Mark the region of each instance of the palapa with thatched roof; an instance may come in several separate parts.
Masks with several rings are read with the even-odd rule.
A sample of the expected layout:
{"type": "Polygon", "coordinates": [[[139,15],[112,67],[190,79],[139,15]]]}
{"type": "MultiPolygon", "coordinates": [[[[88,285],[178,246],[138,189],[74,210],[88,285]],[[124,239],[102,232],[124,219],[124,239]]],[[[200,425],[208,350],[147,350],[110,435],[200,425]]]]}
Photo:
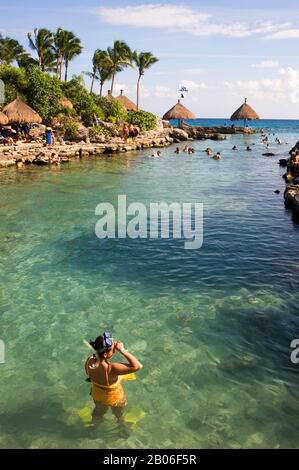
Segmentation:
{"type": "Polygon", "coordinates": [[[174,106],[167,112],[163,115],[163,120],[175,120],[192,119],[196,119],[196,116],[183,105],[182,105],[178,99],[178,103],[174,106]]]}
{"type": "Polygon", "coordinates": [[[38,124],[42,123],[42,118],[31,108],[18,97],[14,101],[4,107],[3,112],[7,117],[10,124],[38,123],[38,124]]]}
{"type": "Polygon", "coordinates": [[[124,107],[125,107],[127,111],[137,111],[137,106],[128,98],[123,94],[124,90],[120,90],[120,95],[115,99],[122,103],[124,107]]]}
{"type": "Polygon", "coordinates": [[[0,112],[0,125],[4,126],[8,124],[9,121],[7,117],[4,113],[0,112]]]}
{"type": "Polygon", "coordinates": [[[64,96],[65,97],[63,97],[59,100],[59,104],[63,107],[67,109],[72,110],[74,108],[73,104],[68,98],[64,96]]]}
{"type": "Polygon", "coordinates": [[[235,111],[231,117],[231,121],[235,121],[244,120],[244,122],[247,120],[256,120],[260,119],[259,115],[254,111],[252,107],[247,104],[247,98],[245,98],[245,102],[235,111]]]}

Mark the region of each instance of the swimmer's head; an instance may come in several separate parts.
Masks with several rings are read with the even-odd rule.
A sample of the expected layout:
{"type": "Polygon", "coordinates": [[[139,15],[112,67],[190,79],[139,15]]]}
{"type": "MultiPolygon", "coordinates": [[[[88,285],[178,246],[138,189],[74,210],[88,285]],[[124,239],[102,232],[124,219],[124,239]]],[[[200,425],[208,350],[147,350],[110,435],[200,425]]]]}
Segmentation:
{"type": "Polygon", "coordinates": [[[114,341],[110,332],[104,332],[103,335],[97,337],[95,341],[91,341],[89,342],[90,344],[95,350],[98,354],[100,358],[104,358],[107,359],[112,357],[114,353],[114,341]]]}

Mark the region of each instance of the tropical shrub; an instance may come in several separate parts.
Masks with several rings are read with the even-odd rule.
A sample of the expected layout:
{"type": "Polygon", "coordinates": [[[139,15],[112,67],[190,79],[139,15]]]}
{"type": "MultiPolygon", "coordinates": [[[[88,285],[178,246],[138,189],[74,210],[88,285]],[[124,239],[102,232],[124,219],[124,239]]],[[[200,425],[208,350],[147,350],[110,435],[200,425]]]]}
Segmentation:
{"type": "Polygon", "coordinates": [[[6,65],[0,65],[0,79],[4,82],[5,88],[5,104],[6,104],[12,101],[19,95],[21,99],[26,100],[26,94],[28,83],[26,72],[24,69],[18,68],[12,66],[6,65]]]}
{"type": "Polygon", "coordinates": [[[154,129],[156,126],[156,117],[155,115],[151,113],[146,111],[141,110],[136,112],[132,111],[131,110],[128,114],[127,119],[128,122],[138,126],[141,132],[148,131],[154,129]]]}
{"type": "Polygon", "coordinates": [[[64,135],[68,138],[72,138],[78,131],[80,125],[78,121],[74,118],[72,117],[64,116],[64,118],[63,119],[61,115],[60,120],[64,135]]]}
{"type": "Polygon", "coordinates": [[[123,104],[114,98],[108,99],[105,97],[101,97],[93,94],[94,100],[97,104],[102,110],[104,114],[103,120],[108,121],[113,123],[117,123],[119,121],[127,119],[127,111],[123,104]]]}
{"type": "Polygon", "coordinates": [[[78,116],[80,116],[84,124],[88,126],[92,125],[94,113],[99,119],[104,119],[104,113],[100,106],[94,100],[92,95],[88,91],[85,87],[84,80],[81,76],[74,76],[69,82],[62,84],[65,95],[72,101],[76,112],[78,116]]]}
{"type": "Polygon", "coordinates": [[[28,103],[35,111],[39,113],[45,123],[49,123],[51,119],[61,111],[61,106],[59,102],[63,95],[60,82],[56,77],[53,77],[46,73],[42,72],[36,68],[31,68],[27,73],[28,85],[26,93],[28,103]]]}

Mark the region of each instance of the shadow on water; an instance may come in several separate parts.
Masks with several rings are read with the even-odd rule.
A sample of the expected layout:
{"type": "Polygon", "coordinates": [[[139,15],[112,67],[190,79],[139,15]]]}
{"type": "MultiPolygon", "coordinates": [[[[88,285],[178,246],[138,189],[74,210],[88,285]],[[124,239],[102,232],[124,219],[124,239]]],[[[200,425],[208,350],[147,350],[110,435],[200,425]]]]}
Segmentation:
{"type": "Polygon", "coordinates": [[[13,412],[0,413],[0,432],[8,436],[14,437],[16,435],[21,436],[24,447],[28,447],[35,438],[40,439],[43,435],[50,444],[52,436],[55,441],[56,437],[58,428],[60,436],[70,443],[80,439],[97,440],[108,445],[109,441],[114,442],[116,437],[124,439],[128,437],[123,431],[122,427],[115,422],[113,424],[105,422],[100,426],[87,427],[79,421],[75,424],[66,424],[63,420],[67,415],[60,403],[48,400],[46,403],[37,403],[33,406],[24,407],[13,412]]]}

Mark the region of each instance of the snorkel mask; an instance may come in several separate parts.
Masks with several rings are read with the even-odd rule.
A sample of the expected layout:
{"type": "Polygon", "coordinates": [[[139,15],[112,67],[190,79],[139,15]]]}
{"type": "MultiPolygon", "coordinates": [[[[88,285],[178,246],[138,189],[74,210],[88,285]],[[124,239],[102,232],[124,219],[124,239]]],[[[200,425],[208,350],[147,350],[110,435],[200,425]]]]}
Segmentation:
{"type": "Polygon", "coordinates": [[[109,332],[104,332],[103,336],[102,334],[103,342],[103,347],[101,350],[97,351],[101,354],[109,349],[113,346],[113,338],[111,333],[109,332]]]}

